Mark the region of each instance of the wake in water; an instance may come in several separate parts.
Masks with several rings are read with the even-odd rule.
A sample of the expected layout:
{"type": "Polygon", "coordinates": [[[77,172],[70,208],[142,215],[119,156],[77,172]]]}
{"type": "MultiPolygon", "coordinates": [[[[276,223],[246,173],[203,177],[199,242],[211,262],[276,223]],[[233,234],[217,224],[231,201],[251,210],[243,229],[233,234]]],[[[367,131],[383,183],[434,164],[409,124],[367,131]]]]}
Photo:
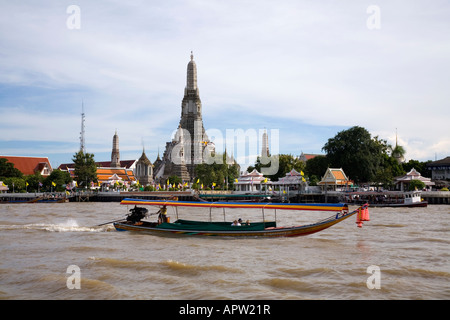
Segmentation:
{"type": "Polygon", "coordinates": [[[22,225],[0,225],[0,230],[19,230],[23,229],[28,230],[40,230],[52,232],[106,232],[116,230],[111,225],[97,226],[92,227],[80,226],[76,220],[72,219],[69,219],[64,222],[55,224],[49,223],[28,224],[22,225]]]}

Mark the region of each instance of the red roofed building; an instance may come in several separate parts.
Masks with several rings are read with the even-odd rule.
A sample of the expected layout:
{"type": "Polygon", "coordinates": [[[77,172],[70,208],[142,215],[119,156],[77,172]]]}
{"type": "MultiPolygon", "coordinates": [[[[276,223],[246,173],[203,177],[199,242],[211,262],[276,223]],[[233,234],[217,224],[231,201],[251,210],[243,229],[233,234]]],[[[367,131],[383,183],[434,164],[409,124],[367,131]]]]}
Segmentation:
{"type": "Polygon", "coordinates": [[[34,157],[12,156],[0,156],[0,158],[4,158],[8,160],[8,162],[13,163],[15,168],[21,171],[23,175],[33,175],[38,172],[44,177],[49,176],[53,170],[49,161],[47,157],[34,157]]]}
{"type": "Polygon", "coordinates": [[[306,154],[302,152],[300,156],[299,155],[299,160],[305,163],[309,160],[318,156],[326,156],[322,154],[306,154]]]}

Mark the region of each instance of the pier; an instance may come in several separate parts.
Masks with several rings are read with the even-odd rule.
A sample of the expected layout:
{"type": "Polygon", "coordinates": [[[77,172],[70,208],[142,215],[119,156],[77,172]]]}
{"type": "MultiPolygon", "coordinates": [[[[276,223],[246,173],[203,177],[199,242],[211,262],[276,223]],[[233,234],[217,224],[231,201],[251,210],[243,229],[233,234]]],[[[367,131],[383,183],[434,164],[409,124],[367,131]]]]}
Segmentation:
{"type": "Polygon", "coordinates": [[[427,204],[450,204],[450,192],[448,191],[426,191],[421,194],[423,199],[429,203],[427,204]]]}
{"type": "MultiPolygon", "coordinates": [[[[336,203],[344,201],[346,193],[337,191],[306,193],[292,193],[284,196],[280,196],[275,194],[236,194],[230,191],[211,191],[198,194],[196,191],[151,191],[147,192],[143,191],[137,192],[79,192],[68,195],[64,192],[44,193],[4,193],[0,194],[0,203],[31,203],[54,202],[119,202],[126,198],[132,198],[148,200],[160,200],[174,198],[183,201],[197,201],[201,199],[204,201],[255,201],[260,202],[264,201],[279,202],[308,203],[336,203]]],[[[444,191],[423,191],[420,196],[429,204],[446,205],[450,204],[450,192],[444,191]]]]}

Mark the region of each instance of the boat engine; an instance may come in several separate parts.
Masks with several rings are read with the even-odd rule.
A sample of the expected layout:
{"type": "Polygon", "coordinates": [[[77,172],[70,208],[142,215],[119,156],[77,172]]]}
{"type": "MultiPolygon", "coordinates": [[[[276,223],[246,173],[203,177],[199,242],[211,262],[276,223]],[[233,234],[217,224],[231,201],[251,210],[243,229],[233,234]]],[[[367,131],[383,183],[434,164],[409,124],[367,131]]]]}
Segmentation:
{"type": "Polygon", "coordinates": [[[145,218],[148,212],[149,211],[145,208],[135,206],[134,208],[130,209],[130,213],[128,215],[126,220],[129,221],[131,221],[133,223],[139,222],[141,219],[145,218]]]}

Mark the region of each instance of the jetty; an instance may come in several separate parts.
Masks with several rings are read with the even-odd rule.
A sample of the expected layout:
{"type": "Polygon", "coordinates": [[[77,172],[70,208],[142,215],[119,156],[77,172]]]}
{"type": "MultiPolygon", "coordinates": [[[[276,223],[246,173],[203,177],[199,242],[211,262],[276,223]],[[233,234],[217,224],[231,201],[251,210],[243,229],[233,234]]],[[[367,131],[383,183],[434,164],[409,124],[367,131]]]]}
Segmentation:
{"type": "MultiPolygon", "coordinates": [[[[200,192],[193,190],[185,191],[155,191],[123,192],[73,192],[68,195],[64,192],[42,193],[0,193],[0,203],[38,203],[61,202],[120,202],[126,198],[131,198],[147,200],[156,200],[176,198],[181,201],[217,201],[278,202],[313,203],[332,203],[345,202],[345,198],[349,194],[342,191],[312,192],[292,192],[288,194],[283,194],[275,193],[271,194],[265,193],[258,193],[238,194],[231,191],[212,191],[200,192]]],[[[430,204],[441,204],[446,205],[450,204],[450,192],[446,191],[421,191],[421,197],[430,204]]],[[[382,191],[378,194],[383,195],[382,191]]]]}

